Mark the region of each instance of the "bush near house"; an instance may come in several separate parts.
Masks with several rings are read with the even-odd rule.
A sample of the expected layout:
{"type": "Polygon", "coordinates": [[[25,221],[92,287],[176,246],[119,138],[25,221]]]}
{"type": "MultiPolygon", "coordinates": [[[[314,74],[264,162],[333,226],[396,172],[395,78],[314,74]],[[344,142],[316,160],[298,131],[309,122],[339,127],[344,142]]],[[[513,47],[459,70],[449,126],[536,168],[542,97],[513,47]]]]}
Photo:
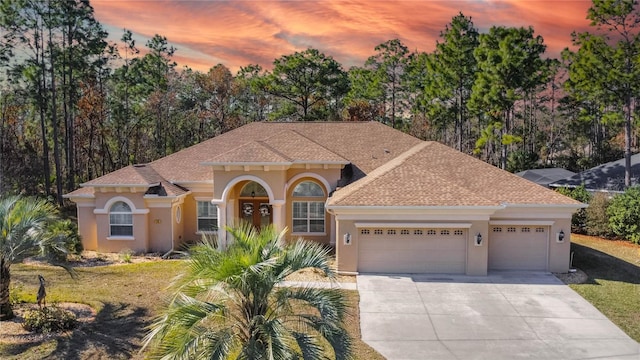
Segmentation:
{"type": "Polygon", "coordinates": [[[24,316],[24,321],[23,326],[26,330],[43,333],[60,332],[74,329],[77,325],[76,316],[71,312],[60,308],[56,306],[51,306],[40,309],[33,309],[27,312],[24,316]]]}
{"type": "Polygon", "coordinates": [[[589,203],[589,207],[585,209],[586,221],[586,232],[588,235],[606,238],[612,238],[614,235],[609,225],[609,217],[606,213],[611,201],[608,195],[604,193],[595,193],[589,203]]]}
{"type": "Polygon", "coordinates": [[[606,213],[609,218],[609,227],[614,234],[622,238],[627,239],[636,244],[640,243],[640,187],[633,187],[628,189],[622,194],[616,195],[611,201],[606,211],[606,213]]]}
{"type": "MultiPolygon", "coordinates": [[[[585,189],[584,184],[580,186],[575,188],[562,187],[557,189],[556,191],[564,195],[584,203],[590,203],[591,197],[590,193],[585,189]]],[[[587,232],[587,217],[585,209],[579,209],[572,217],[572,232],[577,233],[583,233],[587,232]]]]}

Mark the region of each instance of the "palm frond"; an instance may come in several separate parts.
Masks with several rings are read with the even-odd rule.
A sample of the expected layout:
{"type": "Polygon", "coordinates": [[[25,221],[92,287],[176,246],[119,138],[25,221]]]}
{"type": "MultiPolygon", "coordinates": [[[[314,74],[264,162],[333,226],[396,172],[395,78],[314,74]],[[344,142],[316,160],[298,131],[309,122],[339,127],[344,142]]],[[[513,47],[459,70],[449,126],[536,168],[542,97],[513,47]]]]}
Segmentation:
{"type": "Polygon", "coordinates": [[[249,224],[243,224],[227,230],[235,240],[222,252],[210,244],[203,243],[191,248],[189,263],[183,274],[174,279],[170,288],[172,295],[163,315],[152,324],[145,340],[145,347],[153,347],[152,355],[156,358],[232,359],[324,359],[324,348],[328,342],[339,359],[347,359],[350,353],[350,341],[342,324],[346,310],[346,304],[341,292],[333,289],[285,288],[277,286],[287,275],[304,268],[315,268],[333,276],[327,258],[328,250],[318,244],[299,241],[289,246],[284,242],[285,231],[277,232],[271,225],[259,232],[249,224]]]}

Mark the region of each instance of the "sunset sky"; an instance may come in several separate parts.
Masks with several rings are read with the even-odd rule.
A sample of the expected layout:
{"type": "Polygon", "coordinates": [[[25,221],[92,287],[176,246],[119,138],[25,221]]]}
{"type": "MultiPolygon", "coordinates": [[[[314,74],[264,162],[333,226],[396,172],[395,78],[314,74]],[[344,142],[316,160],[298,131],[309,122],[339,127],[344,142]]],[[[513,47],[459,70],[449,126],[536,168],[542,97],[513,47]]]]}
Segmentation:
{"type": "Polygon", "coordinates": [[[286,1],[254,0],[217,1],[209,0],[92,0],[96,17],[110,33],[111,40],[116,41],[121,37],[124,28],[131,30],[137,40],[137,46],[142,49],[146,41],[155,34],[166,36],[171,45],[178,49],[174,57],[180,67],[185,65],[204,72],[220,62],[235,72],[241,65],[258,64],[270,69],[273,59],[312,47],[335,58],[347,69],[355,65],[362,65],[368,56],[374,55],[374,46],[397,37],[413,51],[432,51],[441,30],[460,12],[471,17],[480,32],[486,32],[492,25],[513,26],[533,26],[537,34],[543,36],[549,56],[557,57],[562,49],[571,45],[571,32],[590,29],[586,14],[591,4],[590,0],[468,0],[434,1],[430,0],[392,1],[365,0],[315,1],[290,0],[286,1]]]}

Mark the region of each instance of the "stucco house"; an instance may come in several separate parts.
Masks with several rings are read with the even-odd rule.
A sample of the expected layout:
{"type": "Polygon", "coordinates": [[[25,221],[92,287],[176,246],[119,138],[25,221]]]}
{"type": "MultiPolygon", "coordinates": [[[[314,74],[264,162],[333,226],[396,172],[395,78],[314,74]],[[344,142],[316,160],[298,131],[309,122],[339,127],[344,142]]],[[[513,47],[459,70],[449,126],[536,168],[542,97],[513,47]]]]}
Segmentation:
{"type": "Polygon", "coordinates": [[[585,205],[438,143],[423,141],[376,122],[319,122],[315,123],[252,123],[147,164],[129,166],[88,182],[65,196],[77,204],[79,229],[85,249],[112,252],[128,249],[143,252],[165,252],[199,239],[203,233],[217,233],[221,247],[234,240],[222,229],[243,219],[258,227],[272,223],[279,229],[287,228],[289,238],[304,238],[335,246],[338,270],[343,273],[374,272],[409,273],[450,273],[485,275],[488,270],[532,270],[567,272],[569,267],[571,214],[585,205]]]}

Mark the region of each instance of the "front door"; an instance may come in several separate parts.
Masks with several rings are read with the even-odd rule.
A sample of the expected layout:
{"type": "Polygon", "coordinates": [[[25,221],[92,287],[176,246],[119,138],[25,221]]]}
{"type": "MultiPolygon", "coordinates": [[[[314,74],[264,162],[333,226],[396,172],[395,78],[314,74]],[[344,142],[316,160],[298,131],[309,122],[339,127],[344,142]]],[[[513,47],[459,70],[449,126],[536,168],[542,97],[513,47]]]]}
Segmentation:
{"type": "Polygon", "coordinates": [[[240,200],[240,218],[250,223],[255,227],[259,229],[272,223],[272,208],[267,199],[253,199],[251,200],[240,200]]]}

